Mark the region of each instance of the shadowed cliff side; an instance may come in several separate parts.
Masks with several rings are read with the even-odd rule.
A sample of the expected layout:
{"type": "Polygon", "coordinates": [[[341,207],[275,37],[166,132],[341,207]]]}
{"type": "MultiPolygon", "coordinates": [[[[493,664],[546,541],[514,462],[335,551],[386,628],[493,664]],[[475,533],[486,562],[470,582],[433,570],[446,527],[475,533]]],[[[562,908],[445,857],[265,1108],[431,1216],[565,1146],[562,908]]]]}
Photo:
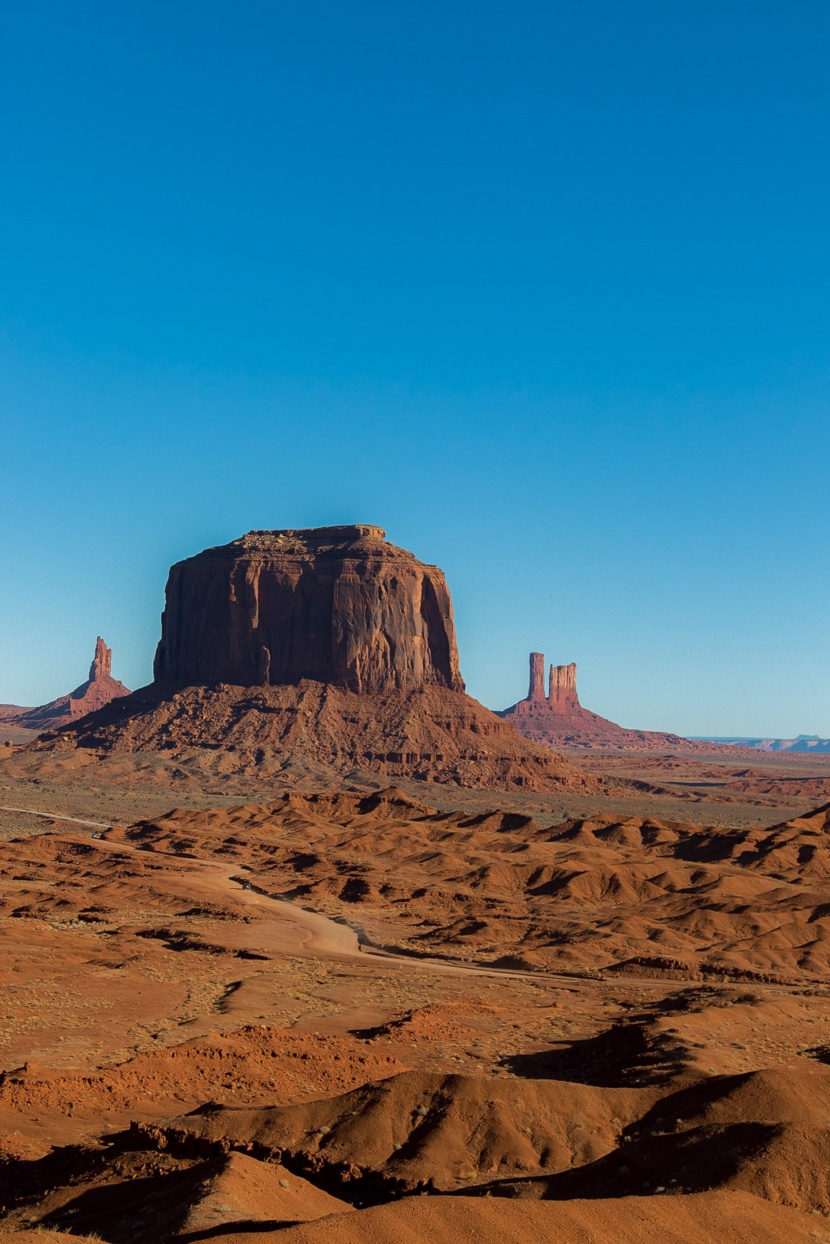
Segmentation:
{"type": "Polygon", "coordinates": [[[157,684],[229,683],[246,686],[296,684],[306,678],[365,694],[437,686],[463,692],[449,591],[440,569],[420,563],[412,554],[386,542],[384,530],[376,526],[358,525],[294,531],[252,532],[227,545],[208,550],[173,566],[168,579],[162,633],[153,668],[157,684]]]}

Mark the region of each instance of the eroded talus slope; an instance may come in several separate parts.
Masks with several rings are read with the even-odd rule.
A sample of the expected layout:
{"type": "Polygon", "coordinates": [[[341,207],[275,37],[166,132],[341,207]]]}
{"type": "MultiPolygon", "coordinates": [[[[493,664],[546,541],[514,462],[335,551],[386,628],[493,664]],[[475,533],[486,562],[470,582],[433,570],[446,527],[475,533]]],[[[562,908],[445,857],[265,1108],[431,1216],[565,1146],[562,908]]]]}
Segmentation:
{"type": "MultiPolygon", "coordinates": [[[[263,1234],[302,1222],[348,1212],[351,1207],[276,1163],[264,1163],[235,1152],[199,1161],[118,1149],[110,1159],[92,1149],[71,1151],[44,1162],[43,1178],[50,1174],[54,1185],[21,1200],[27,1208],[11,1208],[6,1215],[7,1226],[36,1224],[38,1231],[72,1232],[58,1239],[76,1239],[79,1234],[118,1244],[133,1240],[145,1244],[179,1241],[184,1244],[206,1239],[262,1238],[263,1234]]],[[[39,1173],[26,1171],[21,1182],[36,1185],[39,1173]]]]}
{"type": "Polygon", "coordinates": [[[371,796],[327,791],[201,812],[180,810],[121,830],[47,833],[5,843],[0,868],[2,967],[7,1016],[2,1049],[50,1037],[53,1060],[40,1067],[5,1060],[0,1086],[2,1225],[87,1232],[113,1244],[390,1239],[597,1239],[782,1239],[822,1240],[829,1211],[830,991],[818,969],[826,944],[828,807],[765,830],[727,831],[653,818],[573,818],[553,825],[511,812],[439,812],[392,789],[371,796]],[[422,952],[399,961],[361,950],[351,925],[422,952]],[[274,894],[331,912],[338,937],[326,942],[312,914],[274,894]],[[289,1001],[291,1030],[266,1020],[289,1001]],[[319,1225],[286,1225],[320,1213],[319,1225]]]}
{"type": "Polygon", "coordinates": [[[605,1089],[551,1080],[513,1080],[411,1071],[358,1088],[340,1097],[293,1106],[258,1109],[216,1109],[140,1129],[138,1135],[154,1146],[190,1154],[208,1141],[221,1150],[246,1150],[269,1160],[282,1160],[342,1191],[350,1200],[377,1199],[422,1188],[445,1191],[499,1175],[550,1172],[580,1167],[613,1150],[623,1126],[643,1114],[654,1097],[653,1089],[605,1089]]]}
{"type": "MultiPolygon", "coordinates": [[[[675,1197],[622,1198],[609,1201],[595,1200],[540,1205],[530,1202],[509,1203],[457,1197],[417,1198],[287,1230],[278,1238],[286,1244],[421,1244],[425,1239],[435,1244],[456,1244],[461,1240],[474,1240],[482,1244],[601,1244],[639,1244],[648,1239],[667,1244],[755,1244],[789,1244],[796,1241],[815,1243],[830,1240],[830,1235],[812,1215],[766,1203],[742,1193],[715,1193],[685,1198],[680,1204],[675,1197]]],[[[256,1244],[253,1235],[244,1244],[256,1244]]]]}
{"type": "Polygon", "coordinates": [[[622,1197],[638,1193],[671,1192],[681,1194],[715,1189],[748,1192],[773,1202],[830,1214],[830,1133],[827,1122],[830,1099],[830,1075],[824,1067],[813,1073],[765,1069],[740,1076],[711,1077],[666,1095],[640,1119],[624,1130],[619,1147],[597,1162],[551,1176],[493,1181],[476,1190],[479,1195],[568,1200],[581,1196],[622,1197]]]}
{"type": "Polygon", "coordinates": [[[436,687],[364,696],[330,685],[305,680],[296,686],[187,688],[162,694],[154,687],[136,693],[70,727],[33,744],[4,762],[12,775],[56,779],[91,764],[103,765],[102,774],[133,782],[159,772],[201,780],[253,779],[292,784],[298,782],[333,785],[374,774],[413,778],[476,788],[544,790],[601,791],[605,783],[542,746],[523,739],[508,725],[462,691],[436,687]]]}

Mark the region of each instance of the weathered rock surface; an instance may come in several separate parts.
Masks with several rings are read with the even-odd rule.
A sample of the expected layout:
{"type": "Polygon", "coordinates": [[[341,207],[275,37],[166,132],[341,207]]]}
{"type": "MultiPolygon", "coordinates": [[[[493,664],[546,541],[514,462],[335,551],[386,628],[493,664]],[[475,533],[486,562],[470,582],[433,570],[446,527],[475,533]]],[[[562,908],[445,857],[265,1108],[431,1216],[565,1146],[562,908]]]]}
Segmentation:
{"type": "Polygon", "coordinates": [[[531,652],[530,657],[530,681],[528,695],[528,701],[532,703],[539,703],[545,701],[544,678],[544,657],[543,653],[531,652]]]}
{"type": "Polygon", "coordinates": [[[551,707],[561,711],[580,707],[576,687],[576,663],[566,665],[550,666],[549,675],[549,684],[548,703],[551,707]]]}
{"type": "Polygon", "coordinates": [[[182,685],[227,683],[244,686],[296,684],[306,678],[366,695],[436,686],[462,691],[450,596],[442,571],[417,560],[412,554],[386,542],[383,529],[369,524],[304,530],[254,531],[225,546],[210,549],[171,567],[154,671],[156,683],[182,685]]]}
{"type": "Polygon", "coordinates": [[[241,688],[224,684],[215,687],[189,686],[167,693],[154,685],[108,706],[90,718],[18,752],[15,759],[21,774],[29,757],[43,773],[45,756],[27,756],[32,746],[53,751],[56,765],[64,758],[77,766],[79,748],[86,763],[105,759],[120,772],[128,761],[143,771],[162,769],[202,780],[258,779],[304,787],[367,781],[374,775],[449,783],[465,787],[500,790],[601,790],[603,783],[546,747],[522,737],[508,724],[465,693],[439,688],[365,696],[308,679],[295,686],[241,688]]]}
{"type": "Polygon", "coordinates": [[[498,714],[509,722],[526,738],[555,747],[590,749],[620,749],[636,751],[712,751],[711,746],[668,733],[630,729],[625,728],[586,709],[580,704],[576,684],[576,664],[550,665],[548,693],[546,697],[543,679],[544,655],[536,652],[530,654],[530,683],[527,697],[498,714]]]}
{"type": "Polygon", "coordinates": [[[112,653],[99,635],[87,680],[70,693],[44,705],[28,708],[11,705],[0,705],[0,722],[23,730],[46,731],[53,730],[77,720],[107,705],[113,700],[130,694],[129,689],[111,675],[112,653]]]}

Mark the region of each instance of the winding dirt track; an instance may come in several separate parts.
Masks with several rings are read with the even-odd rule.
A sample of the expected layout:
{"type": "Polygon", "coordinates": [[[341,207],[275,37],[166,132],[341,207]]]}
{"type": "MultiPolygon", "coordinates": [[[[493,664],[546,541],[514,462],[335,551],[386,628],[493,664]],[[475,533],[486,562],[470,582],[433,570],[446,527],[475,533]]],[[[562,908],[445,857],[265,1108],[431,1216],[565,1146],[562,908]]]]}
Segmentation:
{"type": "Polygon", "coordinates": [[[0,806],[0,811],[30,815],[44,819],[64,821],[104,829],[114,828],[109,824],[55,813],[31,809],[5,806],[0,806]]]}
{"type": "MultiPolygon", "coordinates": [[[[185,854],[159,851],[122,842],[112,842],[94,833],[98,849],[170,861],[171,872],[180,876],[189,874],[205,897],[222,900],[232,896],[233,901],[256,910],[261,919],[257,921],[258,931],[276,951],[290,949],[318,955],[328,954],[443,974],[464,975],[571,985],[576,981],[604,989],[619,989],[619,982],[604,979],[593,973],[557,973],[485,966],[448,960],[439,956],[412,956],[371,946],[362,941],[358,932],[347,924],[268,893],[241,874],[245,865],[231,866],[185,854]]],[[[105,831],[116,827],[111,825],[41,810],[0,806],[0,810],[32,815],[43,819],[63,821],[105,831]]],[[[652,989],[664,992],[671,982],[638,977],[633,983],[639,989],[652,989]]],[[[755,983],[754,988],[778,990],[780,986],[755,983]]]]}
{"type": "MultiPolygon", "coordinates": [[[[189,874],[205,897],[224,900],[231,896],[234,902],[254,909],[260,917],[258,934],[261,940],[263,923],[270,925],[275,936],[268,938],[274,949],[286,949],[275,925],[290,926],[288,942],[308,953],[324,955],[328,954],[443,974],[459,974],[556,983],[572,983],[576,979],[589,981],[601,987],[612,987],[612,982],[606,982],[591,975],[560,974],[491,967],[457,962],[436,956],[412,956],[371,946],[362,941],[358,932],[347,924],[268,893],[241,874],[245,867],[238,864],[232,866],[190,855],[159,851],[122,842],[112,842],[95,833],[96,847],[100,850],[170,861],[171,872],[180,877],[189,874]]],[[[109,824],[42,810],[0,806],[0,810],[35,816],[46,820],[67,822],[102,831],[115,828],[109,824]]],[[[657,986],[657,982],[642,983],[657,986]]]]}

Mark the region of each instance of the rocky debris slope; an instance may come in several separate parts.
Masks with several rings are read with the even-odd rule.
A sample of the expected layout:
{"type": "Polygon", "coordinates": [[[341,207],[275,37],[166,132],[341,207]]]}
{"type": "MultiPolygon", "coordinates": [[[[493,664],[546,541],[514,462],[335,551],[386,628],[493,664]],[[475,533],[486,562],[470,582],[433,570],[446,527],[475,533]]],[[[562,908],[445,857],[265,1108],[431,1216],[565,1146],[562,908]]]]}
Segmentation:
{"type": "Polygon", "coordinates": [[[408,1072],[325,1101],[265,1109],[219,1108],[171,1120],[165,1127],[136,1128],[133,1142],[184,1155],[244,1151],[266,1161],[280,1161],[351,1202],[376,1203],[404,1193],[462,1191],[466,1194],[563,1201],[583,1197],[619,1198],[652,1193],[697,1193],[717,1189],[752,1193],[771,1202],[827,1213],[830,1208],[830,1136],[826,1127],[830,1074],[823,1068],[812,1074],[762,1070],[745,1075],[709,1077],[660,1096],[654,1091],[599,1088],[549,1079],[514,1081],[408,1072]]]}
{"type": "Polygon", "coordinates": [[[632,751],[711,753],[722,749],[707,743],[686,739],[674,734],[625,728],[586,709],[579,702],[576,681],[577,668],[575,663],[549,667],[548,691],[546,696],[544,681],[544,655],[533,651],[530,655],[530,683],[527,697],[498,714],[508,721],[526,738],[555,747],[590,749],[620,749],[632,751]]]}
{"type": "Polygon", "coordinates": [[[722,830],[646,817],[572,817],[557,825],[512,812],[437,811],[392,789],[368,796],[331,790],[238,807],[180,810],[121,829],[61,829],[6,841],[0,863],[0,943],[5,975],[5,1018],[0,1041],[0,1239],[101,1239],[110,1244],[261,1244],[284,1241],[560,1241],[828,1241],[830,1204],[829,804],[770,828],[722,830]],[[310,918],[364,939],[326,941],[310,918]],[[405,959],[372,949],[375,936],[410,950],[405,959]]]}
{"type": "Polygon", "coordinates": [[[206,1140],[215,1151],[243,1151],[269,1161],[281,1161],[353,1202],[375,1201],[406,1192],[458,1189],[498,1173],[523,1175],[570,1170],[596,1161],[615,1149],[621,1129],[643,1116],[655,1099],[654,1091],[598,1088],[552,1080],[517,1080],[409,1071],[326,1100],[265,1108],[219,1108],[171,1120],[167,1125],[135,1128],[135,1141],[187,1156],[205,1149],[206,1140]],[[572,1127],[575,1117],[582,1121],[579,1130],[572,1127]]]}
{"type": "Polygon", "coordinates": [[[44,705],[32,708],[27,708],[10,705],[0,705],[0,722],[26,730],[41,732],[57,729],[102,708],[116,699],[130,695],[129,689],[111,675],[112,653],[99,635],[87,680],[70,693],[44,705]]]}
{"type": "MultiPolygon", "coordinates": [[[[648,1239],[668,1244],[755,1244],[761,1238],[768,1244],[814,1244],[830,1238],[811,1215],[781,1206],[772,1206],[751,1195],[729,1192],[685,1197],[682,1201],[668,1196],[583,1200],[552,1204],[477,1200],[466,1196],[414,1198],[288,1229],[280,1237],[284,1244],[422,1244],[455,1244],[464,1239],[483,1244],[602,1244],[641,1244],[648,1239]]],[[[263,1244],[262,1237],[249,1236],[244,1244],[263,1244]]]]}
{"type": "Polygon", "coordinates": [[[17,772],[45,773],[100,760],[126,777],[162,767],[179,778],[187,774],[202,780],[259,779],[293,785],[371,781],[376,774],[388,778],[413,778],[474,788],[595,791],[604,789],[604,779],[583,774],[577,765],[526,739],[465,693],[437,687],[378,695],[361,695],[329,685],[305,680],[297,686],[239,687],[186,687],[164,695],[154,686],[113,704],[86,721],[30,746],[5,762],[17,772]]]}

